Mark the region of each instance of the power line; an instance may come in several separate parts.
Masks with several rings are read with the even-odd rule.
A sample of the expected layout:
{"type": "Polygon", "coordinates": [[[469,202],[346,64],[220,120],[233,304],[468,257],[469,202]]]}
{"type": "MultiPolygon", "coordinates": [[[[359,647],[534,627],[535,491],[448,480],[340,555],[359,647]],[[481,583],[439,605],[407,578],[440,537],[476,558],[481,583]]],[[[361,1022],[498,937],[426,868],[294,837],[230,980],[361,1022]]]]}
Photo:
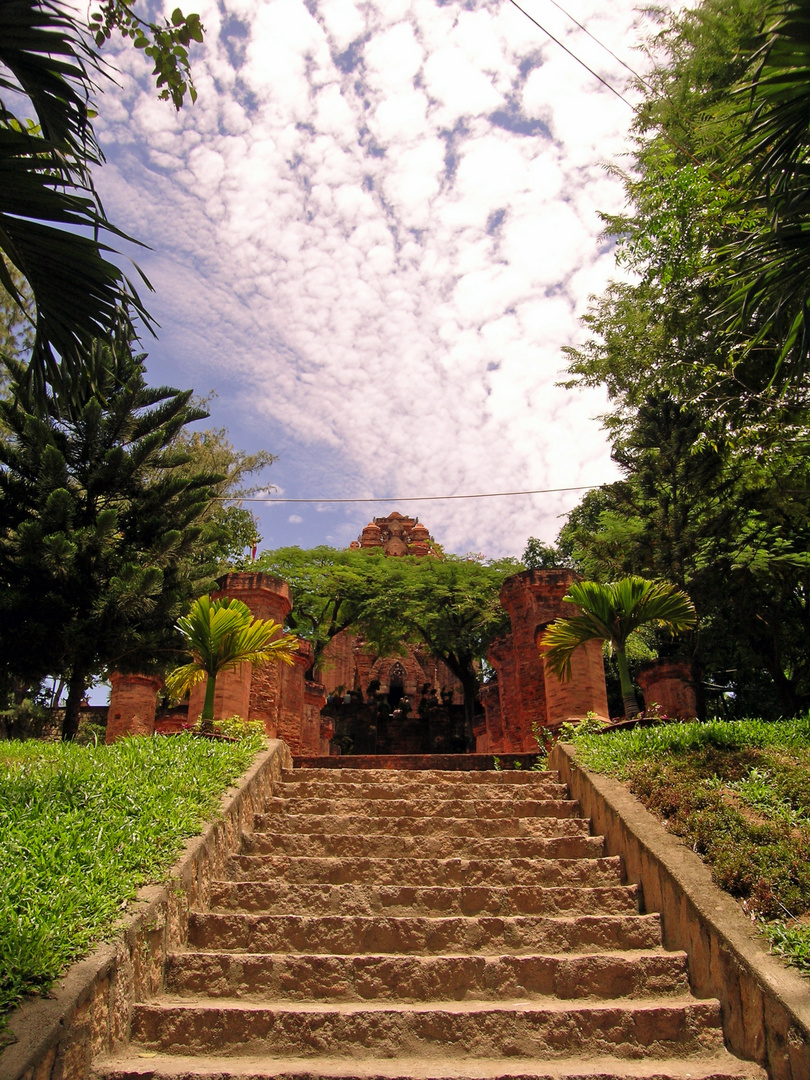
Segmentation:
{"type": "Polygon", "coordinates": [[[509,2],[561,48],[596,79],[635,112],[635,107],[622,93],[591,68],[535,18],[531,15],[514,0],[509,0],[509,2]]]}
{"type": "Polygon", "coordinates": [[[614,52],[602,41],[591,32],[581,23],[565,8],[555,0],[548,1],[565,15],[580,29],[632,75],[645,85],[648,85],[645,79],[620,57],[614,52]]]}
{"type": "Polygon", "coordinates": [[[501,492],[434,496],[387,497],[375,498],[318,498],[254,497],[217,497],[219,501],[249,502],[256,503],[290,503],[323,504],[366,503],[398,503],[493,498],[594,490],[602,485],[592,485],[501,492]]]}
{"type": "MultiPolygon", "coordinates": [[[[514,0],[509,0],[509,2],[590,74],[622,101],[635,113],[636,107],[625,96],[603,77],[599,75],[553,34],[514,0]]],[[[711,177],[727,190],[730,190],[724,179],[708,165],[703,162],[686,147],[677,142],[661,123],[655,123],[654,126],[665,141],[674,149],[688,157],[695,165],[706,170],[711,177]]],[[[565,14],[590,37],[629,71],[633,74],[646,86],[651,89],[649,82],[640,76],[579,22],[564,8],[554,0],[550,1],[565,14]]],[[[679,124],[683,127],[683,121],[678,119],[679,124]]]]}

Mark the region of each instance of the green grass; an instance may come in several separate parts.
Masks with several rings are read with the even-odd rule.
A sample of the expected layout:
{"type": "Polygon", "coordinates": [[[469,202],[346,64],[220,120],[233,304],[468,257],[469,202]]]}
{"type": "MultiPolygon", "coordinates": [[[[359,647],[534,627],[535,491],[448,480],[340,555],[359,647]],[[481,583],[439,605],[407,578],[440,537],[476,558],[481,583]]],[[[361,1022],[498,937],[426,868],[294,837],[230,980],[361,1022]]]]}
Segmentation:
{"type": "Polygon", "coordinates": [[[640,800],[709,864],[715,882],[741,901],[745,913],[759,924],[775,952],[810,975],[810,716],[787,721],[766,722],[761,720],[676,724],[601,735],[585,734],[574,737],[578,758],[585,767],[623,780],[640,800]]]}
{"type": "Polygon", "coordinates": [[[183,736],[123,740],[111,746],[92,747],[31,741],[0,743],[0,1011],[0,1018],[27,994],[44,994],[65,968],[108,934],[141,885],[163,878],[181,850],[185,839],[198,832],[215,811],[226,787],[244,771],[262,744],[254,734],[238,744],[183,736]]]}

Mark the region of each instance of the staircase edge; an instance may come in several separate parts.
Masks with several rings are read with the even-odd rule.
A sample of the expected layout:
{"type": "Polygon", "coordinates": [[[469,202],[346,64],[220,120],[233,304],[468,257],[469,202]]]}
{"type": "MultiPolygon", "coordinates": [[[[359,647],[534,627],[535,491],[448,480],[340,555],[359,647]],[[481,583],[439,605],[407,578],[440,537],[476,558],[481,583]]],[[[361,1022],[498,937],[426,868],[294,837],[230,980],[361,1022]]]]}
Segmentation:
{"type": "Polygon", "coordinates": [[[810,1075],[810,983],[775,958],[733,898],[713,883],[708,867],[676,837],[672,836],[618,780],[588,771],[576,762],[576,750],[571,744],[556,743],[548,763],[569,786],[571,797],[580,801],[583,816],[591,818],[594,833],[605,837],[605,854],[622,856],[626,882],[641,887],[644,911],[660,913],[665,947],[687,952],[691,986],[696,996],[720,999],[725,1042],[736,1055],[764,1066],[772,1080],[806,1080],[810,1075]]]}

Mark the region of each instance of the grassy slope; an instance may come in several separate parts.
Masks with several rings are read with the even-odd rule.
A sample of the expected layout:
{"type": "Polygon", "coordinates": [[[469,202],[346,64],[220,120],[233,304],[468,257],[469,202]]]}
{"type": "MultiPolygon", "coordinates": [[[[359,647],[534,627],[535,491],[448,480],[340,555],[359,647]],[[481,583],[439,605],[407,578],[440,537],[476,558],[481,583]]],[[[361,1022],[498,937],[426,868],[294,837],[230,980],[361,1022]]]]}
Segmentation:
{"type": "Polygon", "coordinates": [[[587,768],[623,779],[640,800],[710,865],[715,882],[741,901],[745,913],[757,922],[777,952],[810,975],[810,716],[794,720],[769,723],[756,720],[671,725],[603,735],[575,735],[578,757],[587,768]]]}
{"type": "Polygon", "coordinates": [[[31,741],[0,743],[0,862],[3,884],[0,894],[0,1018],[26,994],[45,993],[67,965],[102,940],[140,886],[163,877],[179,854],[185,838],[195,834],[214,813],[227,786],[244,771],[262,744],[255,735],[238,744],[184,736],[124,740],[111,746],[87,747],[31,741]]]}

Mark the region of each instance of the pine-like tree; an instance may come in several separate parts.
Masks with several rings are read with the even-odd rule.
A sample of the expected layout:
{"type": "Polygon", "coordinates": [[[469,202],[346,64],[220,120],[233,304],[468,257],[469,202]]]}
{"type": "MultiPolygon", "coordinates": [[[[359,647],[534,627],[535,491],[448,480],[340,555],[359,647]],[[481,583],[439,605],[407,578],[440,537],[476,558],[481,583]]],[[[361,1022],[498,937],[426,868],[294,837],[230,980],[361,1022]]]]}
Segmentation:
{"type": "Polygon", "coordinates": [[[191,392],[145,385],[143,356],[133,356],[127,341],[95,342],[71,404],[33,397],[22,365],[11,364],[12,396],[0,402],[0,613],[0,661],[6,677],[33,681],[48,675],[62,676],[69,684],[62,738],[72,739],[77,732],[79,707],[90,679],[110,669],[149,670],[167,662],[166,650],[179,647],[174,624],[193,598],[212,584],[200,548],[206,541],[199,524],[211,500],[211,485],[222,478],[201,472],[191,476],[182,468],[189,456],[173,444],[186,424],[205,417],[205,412],[189,404],[191,392]]]}

